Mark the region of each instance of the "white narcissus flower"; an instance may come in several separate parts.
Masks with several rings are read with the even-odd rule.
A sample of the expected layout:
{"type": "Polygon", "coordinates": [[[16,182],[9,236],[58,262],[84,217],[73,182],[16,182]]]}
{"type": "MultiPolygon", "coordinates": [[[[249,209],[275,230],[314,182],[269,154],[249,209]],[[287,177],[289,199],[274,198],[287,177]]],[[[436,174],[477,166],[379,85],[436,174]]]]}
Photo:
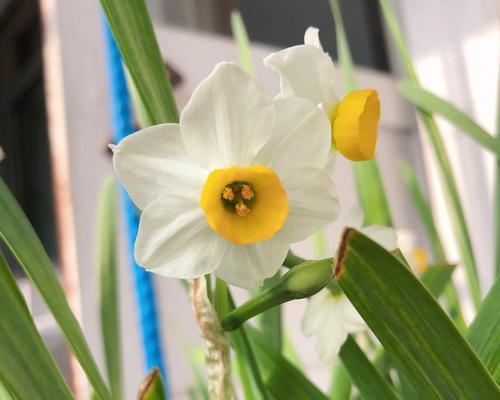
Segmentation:
{"type": "MultiPolygon", "coordinates": [[[[307,306],[302,323],[302,330],[306,336],[316,334],[316,349],[321,359],[326,362],[332,361],[337,355],[348,334],[360,332],[367,328],[365,322],[345,295],[339,289],[331,291],[328,287],[311,297],[307,306]]],[[[364,216],[362,210],[355,207],[350,213],[346,222],[347,226],[357,229],[391,252],[397,248],[396,230],[388,227],[376,225],[362,228],[364,216]]]]}
{"type": "Polygon", "coordinates": [[[334,80],[335,72],[333,63],[329,55],[323,51],[320,41],[318,29],[310,27],[305,31],[304,44],[291,47],[272,54],[265,58],[264,64],[279,74],[281,85],[281,96],[286,98],[295,96],[309,99],[322,107],[325,114],[331,123],[331,130],[335,148],[347,158],[353,161],[359,161],[368,160],[374,157],[377,139],[377,127],[380,116],[380,103],[377,91],[373,89],[351,90],[339,103],[334,88],[334,80]]]}
{"type": "Polygon", "coordinates": [[[175,278],[191,278],[213,273],[230,284],[250,288],[276,273],[282,264],[291,243],[300,241],[329,224],[338,214],[338,201],[333,182],[323,168],[327,160],[331,140],[328,121],[314,103],[304,99],[271,99],[257,82],[232,63],[220,63],[198,87],[180,117],[180,124],[164,124],[142,130],[126,138],[113,148],[115,169],[135,204],[142,212],[135,250],[137,262],[152,272],[175,278]]]}

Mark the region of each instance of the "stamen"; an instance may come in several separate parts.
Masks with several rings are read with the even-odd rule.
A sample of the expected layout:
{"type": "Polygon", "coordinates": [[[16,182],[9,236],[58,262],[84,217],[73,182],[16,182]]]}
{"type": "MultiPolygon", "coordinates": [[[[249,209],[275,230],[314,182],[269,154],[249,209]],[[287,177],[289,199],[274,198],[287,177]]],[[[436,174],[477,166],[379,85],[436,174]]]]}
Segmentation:
{"type": "Polygon", "coordinates": [[[242,217],[246,217],[250,212],[250,208],[249,208],[243,203],[237,203],[235,206],[235,210],[238,215],[242,217]]]}
{"type": "Polygon", "coordinates": [[[223,189],[222,196],[223,198],[229,201],[233,201],[234,197],[235,197],[234,193],[232,189],[228,187],[226,187],[223,189]]]}
{"type": "Polygon", "coordinates": [[[244,184],[241,189],[241,194],[242,198],[246,200],[250,200],[254,197],[254,193],[250,186],[246,184],[244,184]]]}

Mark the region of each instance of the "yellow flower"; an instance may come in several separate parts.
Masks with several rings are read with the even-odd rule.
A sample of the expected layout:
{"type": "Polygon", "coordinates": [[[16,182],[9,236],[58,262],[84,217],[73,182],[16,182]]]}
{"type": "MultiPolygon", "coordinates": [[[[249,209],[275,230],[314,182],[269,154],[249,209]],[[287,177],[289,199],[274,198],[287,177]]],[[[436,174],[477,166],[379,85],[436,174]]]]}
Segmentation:
{"type": "Polygon", "coordinates": [[[374,155],[377,141],[377,127],[380,116],[380,103],[377,91],[373,89],[364,89],[350,92],[344,98],[338,106],[332,122],[332,128],[333,140],[337,150],[347,158],[353,161],[363,161],[372,159],[374,155]]]}
{"type": "Polygon", "coordinates": [[[317,29],[309,27],[306,32],[304,40],[306,44],[291,47],[270,55],[264,59],[264,64],[280,75],[281,97],[302,97],[310,100],[319,105],[330,121],[332,128],[333,142],[339,152],[352,161],[362,161],[372,159],[375,151],[377,136],[377,125],[380,115],[380,104],[377,92],[372,89],[359,90],[348,93],[339,104],[334,88],[335,69],[331,58],[322,48],[319,38],[317,29]]]}

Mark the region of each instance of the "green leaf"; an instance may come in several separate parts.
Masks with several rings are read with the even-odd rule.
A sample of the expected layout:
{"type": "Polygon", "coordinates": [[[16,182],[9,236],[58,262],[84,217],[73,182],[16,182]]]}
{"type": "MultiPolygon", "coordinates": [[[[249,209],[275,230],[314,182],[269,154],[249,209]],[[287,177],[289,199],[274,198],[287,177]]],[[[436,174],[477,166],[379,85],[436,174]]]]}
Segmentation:
{"type": "MultiPolygon", "coordinates": [[[[248,337],[245,327],[241,327],[240,329],[230,334],[231,343],[237,354],[241,372],[246,372],[245,363],[248,368],[256,388],[257,388],[259,397],[265,400],[269,399],[268,390],[264,384],[261,370],[256,358],[252,344],[248,337]]],[[[251,393],[252,391],[250,380],[249,380],[247,375],[244,375],[242,381],[245,391],[251,393]]],[[[234,310],[235,304],[231,294],[228,289],[227,293],[230,310],[234,310]]],[[[250,398],[254,398],[255,396],[251,394],[250,398]]]]}
{"type": "Polygon", "coordinates": [[[73,397],[68,387],[38,332],[22,295],[17,286],[14,278],[2,254],[0,254],[0,379],[18,399],[72,399],[73,397]]]}
{"type": "MultiPolygon", "coordinates": [[[[444,190],[443,190],[454,229],[455,238],[456,238],[467,277],[470,293],[475,306],[477,309],[481,301],[481,294],[474,255],[470,238],[463,210],[451,166],[442,137],[435,121],[430,114],[420,109],[419,114],[428,134],[441,175],[444,190]]],[[[399,52],[409,78],[414,84],[419,85],[418,78],[412,64],[411,58],[403,37],[394,12],[392,8],[389,0],[379,0],[382,11],[388,27],[394,41],[399,52]]]]}
{"type": "Polygon", "coordinates": [[[328,398],[312,383],[294,366],[282,356],[281,352],[270,345],[264,336],[254,328],[250,326],[246,326],[249,337],[254,349],[255,354],[265,383],[274,397],[279,400],[301,400],[305,399],[312,400],[327,400],[328,398]]]}
{"type": "Polygon", "coordinates": [[[420,279],[422,283],[436,299],[438,298],[445,289],[446,285],[450,282],[452,275],[455,269],[455,265],[444,264],[439,265],[432,265],[428,266],[424,273],[421,275],[420,279]]]}
{"type": "MultiPolygon", "coordinates": [[[[282,319],[281,306],[279,305],[263,312],[260,316],[260,327],[263,333],[267,338],[268,340],[276,349],[281,350],[282,346],[282,338],[283,334],[282,329],[282,319]]],[[[277,284],[280,280],[280,270],[274,276],[264,281],[262,286],[259,290],[264,291],[277,284]]]]}
{"type": "MultiPolygon", "coordinates": [[[[375,159],[362,162],[353,162],[353,167],[359,202],[365,213],[365,225],[377,225],[392,226],[392,219],[377,161],[375,159]]],[[[338,0],[330,0],[330,7],[334,18],[339,62],[345,91],[350,91],[355,90],[357,86],[354,74],[354,68],[340,9],[338,0]]]]}
{"type": "Polygon", "coordinates": [[[98,268],[99,274],[101,332],[105,357],[107,372],[113,398],[122,399],[121,361],[120,348],[120,338],[117,265],[117,218],[116,213],[117,207],[115,182],[113,177],[108,177],[103,182],[98,204],[97,229],[98,268]]]}
{"type": "Polygon", "coordinates": [[[500,392],[493,379],[470,346],[460,334],[439,305],[418,279],[400,262],[392,255],[380,246],[356,230],[346,228],[340,246],[335,269],[336,279],[344,292],[380,341],[385,349],[398,365],[421,396],[426,399],[497,399],[500,392]]]}
{"type": "Polygon", "coordinates": [[[0,381],[0,400],[15,400],[15,398],[5,385],[0,381]]]}
{"type": "Polygon", "coordinates": [[[358,389],[363,400],[375,400],[384,399],[384,400],[399,399],[394,391],[383,379],[357,344],[350,334],[342,346],[339,353],[340,358],[354,384],[358,389]]]}
{"type": "Polygon", "coordinates": [[[170,82],[167,76],[161,54],[154,34],[153,27],[144,0],[101,0],[101,4],[121,53],[122,57],[131,76],[143,105],[151,122],[157,124],[168,122],[178,122],[178,113],[170,82]]]}
{"type": "Polygon", "coordinates": [[[71,310],[61,286],[56,276],[54,268],[41,243],[28,220],[5,184],[0,178],[0,236],[36,287],[50,310],[72,349],[74,354],[99,397],[103,399],[110,399],[111,396],[99,371],[87,344],[80,326],[71,310]]]}
{"type": "Polygon", "coordinates": [[[240,13],[236,10],[231,12],[231,26],[233,37],[236,43],[239,52],[240,60],[240,64],[243,70],[253,77],[256,75],[255,70],[253,63],[247,31],[244,23],[240,13]]]}
{"type": "Polygon", "coordinates": [[[155,367],[148,375],[142,383],[137,396],[138,400],[165,400],[166,396],[161,376],[159,369],[155,367]]]}
{"type": "MultiPolygon", "coordinates": [[[[400,161],[399,166],[402,176],[410,194],[413,204],[416,209],[425,228],[434,258],[439,263],[446,263],[446,255],[439,235],[436,228],[431,208],[418,181],[417,177],[411,166],[405,162],[400,161]]],[[[462,312],[459,298],[452,280],[450,280],[449,284],[446,288],[445,295],[449,313],[460,332],[465,332],[466,328],[466,324],[462,312]]]]}
{"type": "Polygon", "coordinates": [[[398,84],[398,88],[405,98],[412,102],[417,107],[431,114],[437,114],[443,117],[456,126],[459,130],[468,135],[475,140],[485,148],[500,156],[500,141],[489,133],[467,115],[445,100],[422,88],[418,85],[409,81],[403,81],[398,84]]]}
{"type": "Polygon", "coordinates": [[[483,301],[480,309],[473,322],[468,329],[467,336],[468,341],[475,350],[498,384],[500,385],[500,314],[499,310],[500,300],[500,279],[497,279],[490,291],[483,301]]]}
{"type": "Polygon", "coordinates": [[[350,376],[342,362],[339,359],[336,364],[332,370],[332,374],[329,393],[329,398],[332,400],[349,400],[350,398],[352,388],[352,384],[350,376]]]}

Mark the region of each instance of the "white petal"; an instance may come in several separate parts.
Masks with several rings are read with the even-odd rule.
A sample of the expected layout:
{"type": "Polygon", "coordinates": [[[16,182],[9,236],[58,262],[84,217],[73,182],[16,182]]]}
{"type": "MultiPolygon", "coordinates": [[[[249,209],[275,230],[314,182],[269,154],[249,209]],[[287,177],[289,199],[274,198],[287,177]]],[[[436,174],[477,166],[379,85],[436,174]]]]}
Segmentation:
{"type": "Polygon", "coordinates": [[[198,198],[206,176],[208,172],[203,169],[190,158],[185,149],[177,124],[163,124],[144,129],[126,137],[117,146],[113,146],[113,161],[116,172],[137,207],[143,209],[150,203],[163,193],[176,193],[190,197],[198,198]]]}
{"type": "Polygon", "coordinates": [[[169,194],[164,194],[147,206],[141,216],[138,235],[135,246],[135,253],[137,261],[141,266],[161,275],[174,278],[194,278],[211,272],[219,266],[224,250],[224,242],[208,225],[204,215],[197,201],[183,197],[169,194]]]}
{"type": "Polygon", "coordinates": [[[271,133],[275,118],[275,112],[272,100],[258,83],[234,64],[228,63],[220,63],[215,68],[213,72],[198,86],[181,115],[180,120],[181,130],[187,151],[198,162],[209,169],[225,167],[236,165],[250,165],[255,156],[268,139],[271,133]]]}
{"type": "Polygon", "coordinates": [[[325,320],[318,334],[316,348],[322,361],[327,362],[331,361],[337,356],[340,349],[347,337],[347,333],[339,322],[337,311],[335,307],[330,307],[330,310],[327,316],[325,316],[325,320]]]}
{"type": "Polygon", "coordinates": [[[361,331],[366,329],[367,327],[365,322],[361,316],[346,296],[342,294],[339,299],[337,305],[337,310],[339,317],[339,322],[344,328],[348,333],[353,333],[361,331]]]}
{"type": "Polygon", "coordinates": [[[227,241],[226,246],[225,253],[219,267],[215,271],[215,275],[222,279],[227,283],[244,288],[253,288],[265,279],[274,275],[282,265],[288,251],[288,245],[272,239],[249,245],[238,245],[227,241]]]}
{"type": "Polygon", "coordinates": [[[332,222],[338,216],[339,210],[339,205],[337,193],[334,183],[325,171],[315,168],[299,168],[290,171],[281,177],[287,195],[289,206],[289,214],[282,229],[274,236],[278,239],[290,243],[294,243],[305,239],[313,233],[325,227],[332,222]]]}
{"type": "Polygon", "coordinates": [[[373,225],[361,229],[361,232],[376,242],[387,250],[392,251],[397,248],[397,238],[396,231],[392,228],[380,225],[373,225]]]}
{"type": "Polygon", "coordinates": [[[301,323],[301,327],[303,332],[305,336],[309,336],[318,330],[325,321],[325,319],[329,312],[329,307],[332,305],[328,298],[332,296],[328,289],[324,289],[309,299],[304,316],[301,323]]]}
{"type": "Polygon", "coordinates": [[[350,211],[346,218],[346,226],[357,229],[361,229],[363,225],[364,217],[364,213],[362,209],[358,206],[354,206],[350,211]]]}
{"type": "Polygon", "coordinates": [[[255,158],[255,163],[269,165],[279,173],[284,172],[292,168],[305,167],[324,167],[331,149],[331,132],[330,123],[322,111],[309,100],[296,97],[292,98],[275,99],[276,111],[276,121],[270,138],[255,158]]]}
{"type": "Polygon", "coordinates": [[[323,50],[320,39],[319,38],[319,29],[314,27],[308,27],[304,35],[304,44],[314,46],[322,50],[323,50]]]}
{"type": "Polygon", "coordinates": [[[280,75],[281,88],[283,97],[290,97],[294,96],[303,97],[311,100],[316,104],[323,104],[326,115],[330,116],[337,102],[333,86],[334,78],[334,67],[331,59],[327,54],[317,47],[306,45],[300,45],[285,49],[279,52],[270,55],[264,59],[264,64],[280,75]]]}

